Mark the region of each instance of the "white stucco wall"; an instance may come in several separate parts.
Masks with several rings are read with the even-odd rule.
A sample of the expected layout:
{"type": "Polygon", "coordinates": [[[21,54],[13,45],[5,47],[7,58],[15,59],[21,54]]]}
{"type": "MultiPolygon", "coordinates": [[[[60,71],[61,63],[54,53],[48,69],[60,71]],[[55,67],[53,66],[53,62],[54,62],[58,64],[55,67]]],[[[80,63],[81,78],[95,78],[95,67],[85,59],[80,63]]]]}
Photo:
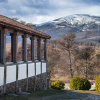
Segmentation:
{"type": "Polygon", "coordinates": [[[46,63],[42,63],[42,73],[45,73],[46,71],[46,63]]]}
{"type": "MultiPolygon", "coordinates": [[[[7,66],[7,71],[6,76],[7,74],[6,79],[7,77],[6,82],[9,83],[16,81],[16,65],[10,65],[12,66],[7,66]]],[[[27,73],[26,68],[26,64],[19,64],[18,67],[18,80],[25,79],[26,77],[26,71],[27,73]]],[[[28,77],[36,76],[35,75],[35,64],[34,63],[30,63],[29,65],[28,63],[28,77]]],[[[4,67],[0,67],[0,86],[3,85],[4,81],[4,67]]],[[[36,65],[36,75],[42,74],[41,73],[41,62],[37,62],[36,65]]],[[[45,73],[46,71],[46,63],[42,63],[42,73],[45,73]]]]}
{"type": "Polygon", "coordinates": [[[18,67],[19,71],[18,69],[18,80],[25,79],[26,77],[26,64],[20,64],[18,67]]]}
{"type": "Polygon", "coordinates": [[[35,75],[35,68],[34,63],[30,63],[32,64],[28,64],[28,77],[36,76],[35,75]]]}
{"type": "Polygon", "coordinates": [[[0,86],[3,85],[4,77],[4,67],[0,67],[0,86]]]}
{"type": "Polygon", "coordinates": [[[41,73],[41,62],[37,62],[39,63],[36,63],[36,75],[42,74],[41,73]]]}
{"type": "Polygon", "coordinates": [[[10,83],[16,81],[16,65],[12,66],[7,66],[7,71],[6,76],[7,74],[6,79],[6,83],[10,83]]]}

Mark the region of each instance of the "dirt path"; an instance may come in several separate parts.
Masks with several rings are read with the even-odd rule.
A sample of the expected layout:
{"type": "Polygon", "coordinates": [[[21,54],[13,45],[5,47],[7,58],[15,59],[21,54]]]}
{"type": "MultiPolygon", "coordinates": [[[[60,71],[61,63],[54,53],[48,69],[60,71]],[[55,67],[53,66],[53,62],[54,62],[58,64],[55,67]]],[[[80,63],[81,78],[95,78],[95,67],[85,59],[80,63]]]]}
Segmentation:
{"type": "Polygon", "coordinates": [[[100,100],[100,96],[98,95],[93,95],[84,93],[80,93],[74,92],[66,91],[66,93],[62,95],[60,95],[48,96],[37,99],[33,99],[36,100],[100,100]]]}

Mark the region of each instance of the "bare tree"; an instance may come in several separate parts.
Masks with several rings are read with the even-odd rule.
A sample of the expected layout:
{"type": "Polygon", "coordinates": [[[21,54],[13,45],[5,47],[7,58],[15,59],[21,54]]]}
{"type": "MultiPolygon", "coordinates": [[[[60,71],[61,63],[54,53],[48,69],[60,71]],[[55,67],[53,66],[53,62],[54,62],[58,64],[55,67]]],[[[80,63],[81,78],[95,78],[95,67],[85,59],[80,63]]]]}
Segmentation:
{"type": "Polygon", "coordinates": [[[26,23],[26,27],[27,26],[32,28],[36,26],[36,24],[30,23],[26,23]]]}
{"type": "Polygon", "coordinates": [[[26,21],[22,21],[22,19],[20,22],[21,24],[26,25],[26,21]]]}
{"type": "Polygon", "coordinates": [[[17,21],[18,21],[18,18],[12,18],[12,20],[17,21]]]}
{"type": "Polygon", "coordinates": [[[47,57],[48,61],[47,65],[48,65],[47,69],[47,73],[48,79],[51,79],[52,75],[53,77],[54,75],[55,68],[58,62],[58,61],[60,58],[59,52],[54,48],[53,44],[52,44],[48,47],[47,51],[47,55],[48,59],[47,57]]]}
{"type": "Polygon", "coordinates": [[[92,58],[93,53],[94,55],[94,49],[92,47],[88,46],[85,47],[79,51],[79,55],[78,53],[77,58],[85,61],[84,66],[85,64],[84,68],[85,74],[86,79],[87,77],[88,72],[87,74],[88,67],[90,66],[89,60],[93,59],[92,58]]]}
{"type": "Polygon", "coordinates": [[[57,40],[57,44],[58,48],[59,48],[63,51],[65,51],[65,54],[67,50],[69,60],[70,74],[72,79],[73,75],[72,64],[72,59],[71,55],[72,53],[71,52],[73,51],[73,47],[75,43],[75,34],[71,32],[69,33],[67,33],[67,37],[64,33],[64,35],[62,35],[61,39],[59,39],[57,40]]]}
{"type": "Polygon", "coordinates": [[[22,21],[18,21],[18,18],[13,18],[11,19],[20,23],[29,27],[32,28],[36,26],[36,24],[30,23],[26,23],[28,22],[21,20],[22,21]]]}

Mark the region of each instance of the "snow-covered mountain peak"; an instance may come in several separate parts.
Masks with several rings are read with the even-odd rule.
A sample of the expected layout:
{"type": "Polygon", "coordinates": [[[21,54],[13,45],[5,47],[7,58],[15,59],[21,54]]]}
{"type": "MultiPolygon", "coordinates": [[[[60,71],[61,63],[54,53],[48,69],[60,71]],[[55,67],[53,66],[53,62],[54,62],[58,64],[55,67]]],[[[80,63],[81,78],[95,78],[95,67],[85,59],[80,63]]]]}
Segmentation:
{"type": "Polygon", "coordinates": [[[92,23],[96,22],[94,23],[100,23],[100,17],[98,16],[99,17],[85,14],[76,14],[74,15],[68,15],[70,16],[60,18],[53,21],[53,22],[58,23],[65,22],[72,25],[76,24],[80,25],[85,24],[92,23]]]}
{"type": "Polygon", "coordinates": [[[79,37],[77,38],[82,37],[82,38],[85,37],[83,38],[89,37],[88,34],[90,35],[93,34],[91,35],[96,35],[96,33],[98,37],[100,34],[100,16],[96,16],[85,14],[74,14],[76,15],[71,15],[57,19],[55,19],[55,20],[44,23],[34,28],[45,33],[49,35],[51,35],[52,39],[58,38],[61,37],[62,34],[66,33],[71,31],[77,34],[82,34],[80,35],[76,35],[79,37]],[[90,33],[92,34],[89,34],[90,33]]]}
{"type": "Polygon", "coordinates": [[[96,24],[100,24],[100,16],[94,16],[86,14],[73,14],[75,15],[71,15],[64,17],[51,21],[38,25],[36,26],[39,27],[45,25],[49,26],[47,25],[55,26],[56,26],[56,25],[60,27],[65,26],[65,24],[70,25],[72,25],[73,28],[75,25],[91,24],[91,23],[94,24],[92,23],[96,24]],[[62,25],[62,23],[63,23],[63,24],[62,25]]]}

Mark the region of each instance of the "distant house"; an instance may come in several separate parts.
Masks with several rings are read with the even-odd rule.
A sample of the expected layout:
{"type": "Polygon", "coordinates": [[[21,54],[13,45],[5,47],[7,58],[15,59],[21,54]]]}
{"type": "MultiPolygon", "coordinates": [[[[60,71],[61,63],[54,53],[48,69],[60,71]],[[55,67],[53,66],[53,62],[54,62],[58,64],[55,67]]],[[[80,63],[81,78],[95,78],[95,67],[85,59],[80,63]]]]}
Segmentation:
{"type": "Polygon", "coordinates": [[[89,81],[91,84],[91,90],[95,90],[95,80],[89,80],[89,81]]]}
{"type": "Polygon", "coordinates": [[[52,38],[48,35],[44,33],[31,28],[22,24],[7,17],[0,15],[0,93],[17,93],[23,91],[33,91],[47,89],[47,72],[46,68],[47,58],[47,39],[48,39],[52,38]],[[11,62],[6,62],[6,49],[7,51],[6,44],[6,39],[8,31],[10,33],[11,41],[11,62]],[[30,38],[31,44],[31,58],[29,62],[27,59],[27,39],[30,38]],[[19,55],[18,52],[18,38],[19,34],[22,38],[22,55],[19,55]],[[44,42],[44,58],[45,59],[41,60],[41,43],[42,39],[44,42]],[[37,51],[35,51],[35,41],[37,38],[37,51]],[[18,61],[18,56],[22,56],[22,61],[18,61]],[[35,52],[37,52],[37,59],[35,59],[35,52]]]}

